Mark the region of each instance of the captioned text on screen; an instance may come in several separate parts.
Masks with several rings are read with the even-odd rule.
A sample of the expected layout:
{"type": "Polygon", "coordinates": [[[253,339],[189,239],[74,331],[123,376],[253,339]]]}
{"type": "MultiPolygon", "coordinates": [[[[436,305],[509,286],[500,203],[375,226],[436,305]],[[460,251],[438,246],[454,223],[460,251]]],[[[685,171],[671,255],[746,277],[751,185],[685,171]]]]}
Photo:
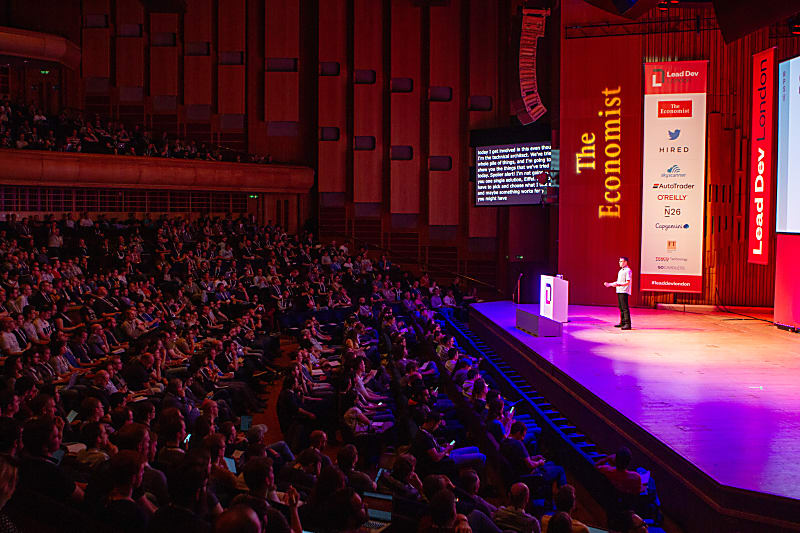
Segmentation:
{"type": "Polygon", "coordinates": [[[550,172],[551,164],[551,144],[546,142],[476,147],[476,191],[475,206],[538,204],[546,191],[546,180],[540,180],[541,174],[550,172]]]}

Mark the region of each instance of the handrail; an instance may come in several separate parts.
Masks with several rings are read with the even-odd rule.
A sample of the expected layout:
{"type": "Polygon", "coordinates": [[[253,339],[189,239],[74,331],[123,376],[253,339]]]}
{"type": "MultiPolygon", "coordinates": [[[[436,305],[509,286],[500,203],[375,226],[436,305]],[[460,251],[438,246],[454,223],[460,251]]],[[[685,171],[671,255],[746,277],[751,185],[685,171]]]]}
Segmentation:
{"type": "Polygon", "coordinates": [[[478,279],[466,275],[440,268],[431,268],[431,264],[426,264],[419,260],[412,260],[409,258],[398,255],[390,249],[384,247],[353,236],[337,232],[326,232],[326,234],[351,240],[357,244],[363,245],[368,249],[375,249],[383,252],[402,263],[411,264],[415,264],[423,268],[423,271],[444,274],[461,278],[466,281],[483,286],[494,291],[503,297],[503,292],[496,286],[478,279]]]}

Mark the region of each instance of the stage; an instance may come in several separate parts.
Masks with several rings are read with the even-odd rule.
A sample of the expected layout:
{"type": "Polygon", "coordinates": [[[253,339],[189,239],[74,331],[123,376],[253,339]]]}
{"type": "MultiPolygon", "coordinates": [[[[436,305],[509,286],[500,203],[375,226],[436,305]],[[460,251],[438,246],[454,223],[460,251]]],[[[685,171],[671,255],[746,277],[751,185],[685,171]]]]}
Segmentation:
{"type": "MultiPolygon", "coordinates": [[[[622,331],[612,326],[620,320],[617,307],[570,306],[570,321],[564,325],[562,338],[533,337],[514,327],[516,305],[508,301],[474,304],[469,314],[472,330],[494,333],[519,367],[528,360],[537,379],[548,377],[575,396],[574,401],[584,402],[622,433],[657,455],[661,444],[694,467],[683,472],[671,459],[663,466],[700,492],[710,491],[711,484],[760,494],[745,495],[762,502],[766,494],[800,501],[800,335],[776,329],[769,322],[721,312],[703,314],[653,309],[632,309],[633,331],[622,331]],[[715,483],[704,483],[704,475],[715,483]]],[[[730,496],[731,491],[720,501],[707,502],[725,509],[736,509],[739,496],[730,496]]],[[[538,305],[523,305],[527,310],[538,312],[538,305]]],[[[791,508],[796,502],[783,501],[791,508]]]]}

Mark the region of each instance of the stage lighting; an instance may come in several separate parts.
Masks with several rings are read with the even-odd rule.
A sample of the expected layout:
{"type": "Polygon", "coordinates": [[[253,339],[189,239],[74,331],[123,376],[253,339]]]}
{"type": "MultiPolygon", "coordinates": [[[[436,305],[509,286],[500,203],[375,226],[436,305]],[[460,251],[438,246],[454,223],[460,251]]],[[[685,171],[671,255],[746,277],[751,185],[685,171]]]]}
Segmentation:
{"type": "Polygon", "coordinates": [[[669,9],[669,4],[666,0],[662,0],[657,5],[657,9],[660,11],[665,12],[669,9]]]}

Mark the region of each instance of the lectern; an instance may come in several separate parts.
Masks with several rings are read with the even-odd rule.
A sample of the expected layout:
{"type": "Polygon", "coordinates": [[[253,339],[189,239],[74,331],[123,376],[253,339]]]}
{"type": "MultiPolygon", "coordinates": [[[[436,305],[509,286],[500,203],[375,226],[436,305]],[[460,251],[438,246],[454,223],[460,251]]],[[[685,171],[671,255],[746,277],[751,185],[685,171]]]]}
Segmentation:
{"type": "Polygon", "coordinates": [[[568,300],[569,282],[560,277],[554,276],[542,275],[540,283],[540,315],[563,324],[568,321],[568,300]]]}

